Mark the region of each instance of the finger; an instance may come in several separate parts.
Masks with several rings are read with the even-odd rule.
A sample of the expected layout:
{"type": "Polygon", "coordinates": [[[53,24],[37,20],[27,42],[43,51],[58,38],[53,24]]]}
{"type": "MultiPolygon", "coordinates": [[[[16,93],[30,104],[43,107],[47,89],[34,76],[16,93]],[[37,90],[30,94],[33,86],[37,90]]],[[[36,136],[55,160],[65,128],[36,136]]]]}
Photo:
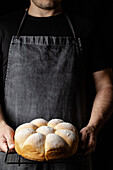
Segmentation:
{"type": "Polygon", "coordinates": [[[7,152],[8,147],[7,144],[6,140],[4,140],[0,142],[0,151],[7,152]]]}
{"type": "Polygon", "coordinates": [[[87,144],[85,151],[85,155],[86,155],[94,151],[96,146],[96,140],[95,136],[90,134],[89,138],[89,142],[87,144]]]}
{"type": "Polygon", "coordinates": [[[80,136],[80,146],[79,144],[80,149],[84,149],[86,147],[87,135],[87,134],[82,131],[80,133],[81,138],[80,136]]]}

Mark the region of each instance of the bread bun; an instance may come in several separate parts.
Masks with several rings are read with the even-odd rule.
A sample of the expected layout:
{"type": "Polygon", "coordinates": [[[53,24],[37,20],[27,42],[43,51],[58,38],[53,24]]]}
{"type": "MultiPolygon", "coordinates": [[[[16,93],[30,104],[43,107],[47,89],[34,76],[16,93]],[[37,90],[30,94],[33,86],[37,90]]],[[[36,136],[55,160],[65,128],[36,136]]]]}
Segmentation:
{"type": "Polygon", "coordinates": [[[74,125],[73,125],[70,123],[64,122],[63,120],[59,119],[53,119],[48,122],[46,120],[42,119],[36,119],[28,123],[26,123],[21,125],[16,129],[14,138],[15,142],[15,149],[18,154],[23,156],[25,158],[32,160],[40,161],[56,159],[65,158],[70,156],[76,153],[78,146],[79,139],[78,132],[74,125]]]}

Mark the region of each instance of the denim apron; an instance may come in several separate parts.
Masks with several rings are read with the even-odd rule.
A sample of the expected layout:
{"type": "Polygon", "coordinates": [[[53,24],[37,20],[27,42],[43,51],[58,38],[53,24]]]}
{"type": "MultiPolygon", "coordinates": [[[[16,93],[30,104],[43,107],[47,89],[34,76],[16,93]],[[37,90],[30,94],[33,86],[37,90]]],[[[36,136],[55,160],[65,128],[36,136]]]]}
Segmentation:
{"type": "MultiPolygon", "coordinates": [[[[4,98],[5,114],[5,118],[9,126],[10,126],[14,129],[21,124],[25,123],[37,118],[43,118],[48,121],[54,118],[59,118],[71,123],[75,125],[77,128],[79,130],[86,125],[86,93],[85,70],[83,60],[82,50],[80,42],[80,39],[77,38],[69,17],[65,15],[72,31],[74,37],[64,37],[42,36],[20,36],[21,29],[27,13],[26,11],[22,20],[16,36],[13,36],[10,44],[8,60],[7,71],[5,82],[4,98]]],[[[58,170],[62,169],[63,170],[81,170],[91,170],[89,163],[89,157],[86,157],[86,159],[76,163],[76,159],[74,155],[68,159],[74,162],[66,164],[67,160],[66,158],[65,163],[61,163],[41,164],[30,165],[25,164],[18,167],[18,165],[3,165],[0,170],[18,170],[58,170]]],[[[3,162],[3,152],[0,161],[3,162]]]]}

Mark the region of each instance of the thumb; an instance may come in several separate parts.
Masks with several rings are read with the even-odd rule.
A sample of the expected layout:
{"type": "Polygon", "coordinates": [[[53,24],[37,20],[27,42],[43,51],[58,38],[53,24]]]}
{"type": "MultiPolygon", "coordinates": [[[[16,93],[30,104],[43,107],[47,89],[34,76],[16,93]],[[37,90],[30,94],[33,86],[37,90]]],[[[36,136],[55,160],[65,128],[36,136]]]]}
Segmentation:
{"type": "Polygon", "coordinates": [[[15,148],[15,145],[13,137],[14,139],[14,132],[10,134],[7,138],[7,144],[10,150],[15,148]]]}
{"type": "Polygon", "coordinates": [[[13,143],[12,143],[8,146],[10,150],[11,150],[15,148],[15,144],[13,143]]]}

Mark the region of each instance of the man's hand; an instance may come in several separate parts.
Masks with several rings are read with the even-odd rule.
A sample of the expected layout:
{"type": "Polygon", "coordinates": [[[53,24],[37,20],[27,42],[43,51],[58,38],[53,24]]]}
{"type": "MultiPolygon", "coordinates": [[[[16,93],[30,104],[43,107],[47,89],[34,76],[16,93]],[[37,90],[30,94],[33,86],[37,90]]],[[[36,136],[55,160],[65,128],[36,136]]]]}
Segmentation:
{"type": "Polygon", "coordinates": [[[0,122],[0,151],[7,152],[8,146],[9,148],[9,150],[11,150],[15,148],[14,139],[13,140],[14,136],[14,130],[10,127],[3,121],[4,122],[0,122]]]}
{"type": "Polygon", "coordinates": [[[96,146],[97,136],[96,132],[95,131],[94,127],[90,126],[88,126],[84,127],[82,130],[81,128],[80,135],[80,149],[79,147],[80,151],[81,152],[86,155],[87,154],[88,154],[94,151],[96,146]]]}

